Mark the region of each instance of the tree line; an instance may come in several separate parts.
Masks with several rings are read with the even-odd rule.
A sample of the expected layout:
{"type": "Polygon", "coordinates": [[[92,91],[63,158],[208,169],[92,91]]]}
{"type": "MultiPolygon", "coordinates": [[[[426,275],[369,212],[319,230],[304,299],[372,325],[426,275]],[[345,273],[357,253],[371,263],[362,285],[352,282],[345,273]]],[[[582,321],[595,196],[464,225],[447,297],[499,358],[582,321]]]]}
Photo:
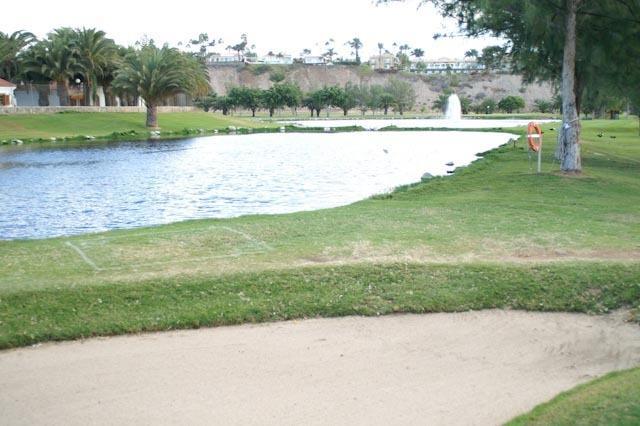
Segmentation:
{"type": "Polygon", "coordinates": [[[61,107],[70,105],[70,86],[74,84],[82,86],[84,91],[83,103],[86,107],[96,104],[98,85],[104,89],[106,105],[114,105],[116,95],[124,105],[136,105],[138,98],[142,98],[147,108],[147,126],[157,128],[157,108],[169,97],[179,93],[197,95],[208,93],[209,84],[205,61],[196,53],[184,52],[166,45],[159,47],[151,40],[144,41],[132,47],[119,46],[102,31],[92,28],[65,28],[57,28],[40,41],[31,33],[23,31],[7,34],[0,32],[0,78],[12,81],[20,81],[35,84],[38,91],[38,102],[40,106],[49,106],[49,84],[54,82],[61,107]]]}
{"type": "Polygon", "coordinates": [[[277,82],[267,89],[252,88],[244,86],[232,87],[225,96],[219,96],[214,91],[203,97],[196,99],[195,104],[207,111],[220,111],[226,115],[236,108],[249,109],[254,117],[258,110],[268,111],[269,115],[273,116],[276,110],[287,108],[295,110],[302,107],[307,109],[311,116],[319,117],[321,111],[339,107],[346,116],[350,110],[357,109],[364,115],[368,111],[382,111],[386,116],[390,109],[402,115],[414,106],[416,98],[415,91],[410,83],[392,78],[386,85],[369,85],[348,83],[342,87],[337,85],[324,87],[304,94],[297,84],[283,81],[277,82]]]}

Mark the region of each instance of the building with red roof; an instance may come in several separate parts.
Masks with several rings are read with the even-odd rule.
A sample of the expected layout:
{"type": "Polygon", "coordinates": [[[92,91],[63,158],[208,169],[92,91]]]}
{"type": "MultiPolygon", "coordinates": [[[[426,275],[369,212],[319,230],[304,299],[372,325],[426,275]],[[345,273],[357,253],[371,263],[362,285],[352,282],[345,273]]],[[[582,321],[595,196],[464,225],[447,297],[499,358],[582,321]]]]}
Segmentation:
{"type": "Polygon", "coordinates": [[[8,107],[15,106],[16,104],[14,92],[16,88],[16,85],[8,81],[4,80],[0,78],[0,107],[8,107]]]}

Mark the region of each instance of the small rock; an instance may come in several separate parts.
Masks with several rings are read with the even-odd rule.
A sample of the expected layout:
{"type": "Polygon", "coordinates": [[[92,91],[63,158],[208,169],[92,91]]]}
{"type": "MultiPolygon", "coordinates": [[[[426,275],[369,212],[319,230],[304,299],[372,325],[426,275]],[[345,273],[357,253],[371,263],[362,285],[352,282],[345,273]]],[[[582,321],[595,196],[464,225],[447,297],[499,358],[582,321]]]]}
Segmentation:
{"type": "Polygon", "coordinates": [[[52,142],[56,142],[57,140],[57,138],[53,137],[52,136],[49,140],[52,142]]]}
{"type": "Polygon", "coordinates": [[[283,125],[282,128],[281,126],[279,130],[281,133],[285,133],[286,129],[283,125]]]}
{"type": "Polygon", "coordinates": [[[93,136],[89,135],[85,135],[84,138],[86,140],[93,140],[96,138],[93,136]]]}
{"type": "Polygon", "coordinates": [[[453,174],[456,172],[453,170],[449,170],[448,169],[447,174],[453,174]]]}
{"type": "Polygon", "coordinates": [[[330,132],[332,131],[331,127],[325,127],[324,130],[324,132],[330,132]]]}
{"type": "Polygon", "coordinates": [[[454,162],[449,162],[445,164],[445,165],[450,167],[454,165],[454,162]]]}
{"type": "Polygon", "coordinates": [[[12,143],[16,145],[22,145],[24,142],[22,140],[18,139],[12,139],[11,142],[12,143]]]}

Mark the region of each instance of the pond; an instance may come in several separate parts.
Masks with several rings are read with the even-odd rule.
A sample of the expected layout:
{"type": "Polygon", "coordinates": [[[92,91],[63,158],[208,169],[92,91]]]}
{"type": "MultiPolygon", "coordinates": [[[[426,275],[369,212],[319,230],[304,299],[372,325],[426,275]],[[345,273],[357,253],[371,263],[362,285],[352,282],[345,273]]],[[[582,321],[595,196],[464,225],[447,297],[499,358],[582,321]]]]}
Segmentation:
{"type": "Polygon", "coordinates": [[[444,175],[455,167],[468,164],[477,158],[476,153],[484,152],[505,143],[514,135],[484,132],[372,132],[309,134],[294,133],[217,136],[171,141],[88,143],[52,143],[0,148],[0,239],[41,238],[161,224],[189,219],[230,217],[249,214],[283,213],[341,206],[390,190],[397,186],[418,181],[426,171],[434,175],[444,175]]]}

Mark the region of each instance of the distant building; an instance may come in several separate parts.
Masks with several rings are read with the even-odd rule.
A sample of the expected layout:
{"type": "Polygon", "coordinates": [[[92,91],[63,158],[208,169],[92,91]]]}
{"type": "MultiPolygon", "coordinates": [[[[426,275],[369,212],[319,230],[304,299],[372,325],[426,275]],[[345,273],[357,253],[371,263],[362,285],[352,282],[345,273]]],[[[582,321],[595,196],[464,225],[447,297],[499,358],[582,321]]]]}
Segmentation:
{"type": "Polygon", "coordinates": [[[227,64],[240,63],[244,62],[243,58],[239,57],[237,56],[239,55],[225,55],[213,54],[212,56],[208,58],[208,62],[211,64],[227,64]]]}
{"type": "Polygon", "coordinates": [[[272,65],[288,65],[293,64],[293,59],[291,55],[284,54],[280,53],[281,54],[269,54],[259,59],[259,63],[267,64],[272,65]]]}
{"type": "Polygon", "coordinates": [[[485,70],[485,66],[472,59],[457,59],[441,58],[437,60],[430,60],[424,61],[423,72],[429,74],[461,73],[470,73],[485,70]]]}
{"type": "Polygon", "coordinates": [[[322,65],[326,64],[326,61],[324,57],[320,56],[305,56],[301,59],[303,63],[309,65],[322,65]]]}
{"type": "Polygon", "coordinates": [[[12,83],[2,79],[0,79],[0,106],[7,107],[16,106],[16,101],[14,93],[16,86],[12,83]]]}
{"type": "Polygon", "coordinates": [[[381,55],[376,55],[369,58],[369,64],[376,70],[392,70],[397,69],[400,62],[398,58],[394,55],[388,52],[386,52],[381,55]]]}

